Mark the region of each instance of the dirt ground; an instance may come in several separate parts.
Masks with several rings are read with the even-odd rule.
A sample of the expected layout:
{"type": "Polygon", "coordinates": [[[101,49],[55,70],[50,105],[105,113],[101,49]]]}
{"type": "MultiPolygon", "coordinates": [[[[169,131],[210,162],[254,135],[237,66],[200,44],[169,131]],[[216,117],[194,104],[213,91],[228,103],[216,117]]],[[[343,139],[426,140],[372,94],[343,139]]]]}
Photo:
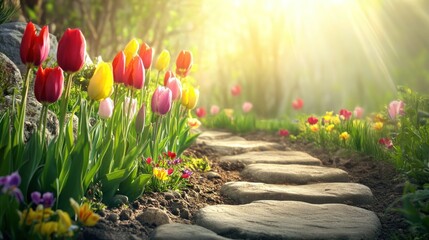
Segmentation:
{"type": "MultiPolygon", "coordinates": [[[[198,157],[207,156],[212,164],[212,171],[217,172],[219,176],[214,177],[203,173],[195,173],[191,178],[189,187],[180,192],[154,193],[146,193],[140,198],[134,202],[117,208],[106,209],[100,213],[103,217],[95,227],[84,229],[79,239],[148,239],[155,226],[139,221],[139,216],[147,207],[154,207],[165,210],[173,222],[189,224],[193,223],[193,217],[199,209],[208,205],[221,204],[237,204],[230,200],[220,195],[220,189],[225,182],[240,180],[238,169],[225,170],[217,163],[220,156],[201,145],[194,144],[186,153],[198,157]]],[[[401,195],[404,181],[401,177],[389,163],[380,161],[357,153],[352,153],[342,150],[331,152],[318,148],[311,143],[293,142],[274,134],[259,132],[242,136],[249,140],[260,140],[276,142],[281,144],[284,150],[297,150],[306,152],[322,161],[324,165],[338,167],[348,172],[352,182],[364,184],[372,190],[375,200],[372,205],[360,206],[375,212],[378,216],[382,225],[382,232],[378,239],[404,238],[409,234],[406,223],[399,213],[393,211],[389,208],[401,195]]]]}

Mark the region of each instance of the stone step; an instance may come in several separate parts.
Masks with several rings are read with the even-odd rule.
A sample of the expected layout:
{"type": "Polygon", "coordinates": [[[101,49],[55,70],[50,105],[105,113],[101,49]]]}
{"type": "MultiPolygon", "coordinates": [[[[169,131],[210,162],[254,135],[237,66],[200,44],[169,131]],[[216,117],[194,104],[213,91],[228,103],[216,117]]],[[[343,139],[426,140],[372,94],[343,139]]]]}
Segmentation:
{"type": "Polygon", "coordinates": [[[232,167],[235,168],[243,168],[247,165],[256,163],[273,164],[291,164],[314,165],[321,165],[321,160],[317,159],[306,153],[298,151],[262,151],[256,152],[252,151],[237,155],[227,156],[221,157],[219,160],[219,165],[227,169],[232,167]]]}
{"type": "Polygon", "coordinates": [[[198,139],[207,140],[215,140],[227,138],[232,136],[232,134],[228,132],[212,131],[203,131],[198,137],[198,139]]]}
{"type": "Polygon", "coordinates": [[[253,182],[260,182],[274,184],[303,184],[321,182],[349,182],[348,173],[340,169],[317,166],[302,165],[292,164],[288,165],[276,164],[249,164],[241,173],[242,177],[253,182]]]}
{"type": "Polygon", "coordinates": [[[230,239],[218,235],[214,232],[210,230],[197,225],[192,225],[176,223],[171,224],[165,224],[158,227],[154,230],[150,236],[150,239],[155,240],[201,240],[201,239],[208,240],[225,240],[230,239]]]}
{"type": "Polygon", "coordinates": [[[318,205],[295,201],[281,201],[265,200],[243,205],[217,205],[205,207],[198,212],[196,216],[196,224],[209,229],[222,236],[235,239],[349,239],[375,239],[380,231],[381,225],[379,220],[375,213],[361,208],[342,204],[322,204],[318,205]]]}
{"type": "Polygon", "coordinates": [[[275,150],[281,147],[279,144],[270,142],[262,141],[248,141],[243,138],[239,137],[230,137],[225,139],[213,140],[197,139],[197,144],[205,145],[203,147],[210,149],[215,152],[221,155],[232,155],[252,151],[262,151],[275,150]]]}
{"type": "Polygon", "coordinates": [[[238,203],[243,204],[259,200],[285,200],[300,201],[317,204],[330,203],[344,203],[354,205],[362,205],[371,204],[373,201],[373,195],[370,189],[362,184],[354,183],[320,183],[304,185],[282,185],[247,182],[227,182],[221,189],[221,194],[233,200],[238,203]]]}

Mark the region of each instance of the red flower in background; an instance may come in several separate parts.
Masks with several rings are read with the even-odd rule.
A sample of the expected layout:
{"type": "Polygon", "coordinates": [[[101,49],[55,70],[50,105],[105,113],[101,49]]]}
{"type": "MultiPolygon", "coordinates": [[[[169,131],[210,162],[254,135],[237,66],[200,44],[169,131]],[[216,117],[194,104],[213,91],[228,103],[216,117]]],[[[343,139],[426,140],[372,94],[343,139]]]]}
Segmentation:
{"type": "Polygon", "coordinates": [[[296,110],[300,110],[303,107],[304,103],[302,99],[300,98],[295,99],[292,103],[292,107],[296,110]]]}
{"type": "Polygon", "coordinates": [[[285,137],[289,136],[289,131],[285,129],[280,129],[278,132],[279,135],[283,137],[285,137]]]}
{"type": "Polygon", "coordinates": [[[168,150],[167,154],[170,159],[175,159],[177,155],[176,153],[169,151],[168,150]]]}
{"type": "Polygon", "coordinates": [[[148,157],[147,159],[146,157],[146,163],[149,164],[152,162],[152,158],[148,157]]]}
{"type": "Polygon", "coordinates": [[[154,53],[153,48],[149,47],[149,45],[145,43],[144,43],[140,46],[139,55],[143,62],[144,67],[146,70],[150,68],[152,64],[154,53]]]}
{"type": "Polygon", "coordinates": [[[339,112],[340,117],[342,116],[345,120],[349,120],[352,114],[352,112],[347,110],[348,109],[341,109],[339,112]]]}
{"type": "Polygon", "coordinates": [[[21,61],[25,64],[32,64],[35,66],[39,66],[47,57],[49,53],[50,41],[49,37],[48,26],[44,26],[40,32],[38,36],[36,33],[36,27],[32,22],[28,22],[22,38],[20,49],[20,53],[21,61]]]}
{"type": "Polygon", "coordinates": [[[236,85],[231,88],[231,93],[233,96],[237,96],[241,94],[241,89],[240,85],[236,85]]]}
{"type": "Polygon", "coordinates": [[[39,66],[36,76],[34,86],[34,91],[36,99],[42,104],[47,103],[53,103],[57,101],[60,97],[63,91],[63,85],[64,81],[63,72],[60,67],[50,68],[43,69],[42,66],[39,66]]]}
{"type": "Polygon", "coordinates": [[[206,115],[206,111],[204,107],[200,107],[195,110],[197,117],[202,118],[206,115]]]}
{"type": "Polygon", "coordinates": [[[126,58],[124,52],[122,51],[120,51],[114,58],[112,63],[114,80],[115,83],[124,83],[125,81],[125,62],[126,58]]]}
{"type": "Polygon", "coordinates": [[[169,79],[175,77],[173,72],[170,70],[169,70],[165,72],[164,81],[164,86],[166,86],[168,82],[169,79]]]}
{"type": "Polygon", "coordinates": [[[378,142],[386,147],[386,148],[391,149],[393,147],[393,143],[392,143],[391,139],[387,138],[380,138],[378,142]]]}
{"type": "Polygon", "coordinates": [[[307,120],[310,125],[314,125],[317,124],[318,120],[316,117],[312,116],[310,116],[307,120]]]}

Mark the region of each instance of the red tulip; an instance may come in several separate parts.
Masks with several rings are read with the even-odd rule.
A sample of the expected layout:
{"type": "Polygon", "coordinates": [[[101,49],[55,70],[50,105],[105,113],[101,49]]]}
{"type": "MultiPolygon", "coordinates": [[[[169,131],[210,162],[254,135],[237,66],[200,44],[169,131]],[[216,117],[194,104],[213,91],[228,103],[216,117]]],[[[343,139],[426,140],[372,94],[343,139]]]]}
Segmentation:
{"type": "Polygon", "coordinates": [[[192,55],[190,51],[182,50],[179,54],[176,60],[176,74],[181,77],[185,77],[188,75],[193,63],[193,59],[192,55]]]}
{"type": "Polygon", "coordinates": [[[393,144],[391,140],[392,139],[386,138],[380,138],[378,142],[379,142],[379,144],[383,145],[387,148],[389,149],[393,148],[393,144]]]}
{"type": "Polygon", "coordinates": [[[241,91],[241,89],[240,85],[236,85],[231,88],[231,93],[233,96],[237,96],[240,95],[241,91]]]}
{"type": "Polygon", "coordinates": [[[346,120],[350,119],[350,118],[352,114],[352,112],[347,110],[348,109],[341,109],[339,112],[340,117],[344,118],[346,120]]]}
{"type": "Polygon", "coordinates": [[[144,85],[145,79],[145,71],[142,60],[139,56],[134,56],[126,69],[125,78],[125,84],[126,86],[130,86],[136,89],[142,89],[144,85]]]}
{"type": "Polygon", "coordinates": [[[302,99],[300,98],[295,99],[292,103],[292,107],[296,110],[298,110],[302,108],[304,103],[302,99]]]}
{"type": "Polygon", "coordinates": [[[49,49],[50,43],[48,26],[44,26],[40,31],[39,35],[36,34],[36,30],[35,26],[32,22],[28,22],[24,33],[22,39],[20,49],[20,55],[21,59],[24,64],[32,64],[35,66],[39,66],[47,57],[49,53],[49,49]]]}
{"type": "Polygon", "coordinates": [[[50,68],[43,69],[40,65],[36,75],[34,86],[34,90],[35,96],[38,101],[43,104],[53,103],[57,101],[60,97],[62,93],[63,89],[63,84],[64,80],[63,73],[62,69],[60,67],[50,68]]]}
{"type": "Polygon", "coordinates": [[[150,68],[152,64],[154,53],[154,52],[153,48],[149,47],[146,43],[144,43],[140,46],[139,55],[143,62],[144,67],[146,70],[150,68]]]}
{"type": "Polygon", "coordinates": [[[164,86],[166,86],[169,79],[175,77],[173,72],[171,70],[167,70],[169,71],[166,71],[164,78],[164,86]]]}
{"type": "Polygon", "coordinates": [[[117,83],[124,83],[125,81],[125,55],[123,51],[120,51],[115,57],[112,62],[113,70],[114,82],[117,83]]]}
{"type": "Polygon", "coordinates": [[[84,37],[82,33],[79,29],[72,29],[68,28],[64,33],[60,40],[58,44],[57,57],[58,64],[64,71],[69,72],[76,72],[80,70],[83,66],[85,62],[86,42],[84,37]]]}
{"type": "Polygon", "coordinates": [[[285,129],[280,129],[278,132],[279,136],[286,137],[289,135],[289,131],[285,129]]]}
{"type": "Polygon", "coordinates": [[[307,120],[310,125],[314,125],[317,124],[318,120],[316,117],[312,116],[310,116],[307,120]]]}
{"type": "Polygon", "coordinates": [[[151,105],[152,111],[152,112],[160,115],[164,115],[170,111],[172,103],[172,93],[170,89],[162,86],[159,86],[155,91],[152,97],[151,105]]]}
{"type": "Polygon", "coordinates": [[[204,107],[200,107],[195,110],[196,112],[197,117],[202,118],[206,115],[206,111],[204,107]]]}

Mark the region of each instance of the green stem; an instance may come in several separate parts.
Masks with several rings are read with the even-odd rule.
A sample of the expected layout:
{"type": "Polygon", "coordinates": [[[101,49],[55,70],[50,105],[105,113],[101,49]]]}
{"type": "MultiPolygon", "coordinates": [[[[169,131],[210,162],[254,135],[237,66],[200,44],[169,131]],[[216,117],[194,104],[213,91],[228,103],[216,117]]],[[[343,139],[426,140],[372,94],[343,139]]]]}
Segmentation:
{"type": "Polygon", "coordinates": [[[65,120],[67,112],[69,98],[72,85],[73,73],[69,73],[66,79],[66,85],[64,97],[61,102],[60,111],[60,119],[59,124],[60,128],[60,132],[59,134],[60,138],[62,137],[63,133],[65,130],[65,120]]]}
{"type": "Polygon", "coordinates": [[[42,126],[41,130],[42,130],[41,132],[42,136],[41,134],[42,140],[41,138],[42,144],[42,148],[44,145],[46,136],[45,133],[47,122],[47,117],[48,107],[47,105],[43,105],[42,110],[41,116],[43,116],[43,119],[40,120],[43,120],[42,126]]]}
{"type": "Polygon", "coordinates": [[[23,144],[24,140],[24,129],[25,121],[26,109],[28,93],[30,79],[31,75],[32,65],[27,65],[27,69],[26,74],[24,85],[22,89],[21,100],[21,105],[19,115],[18,135],[18,142],[23,144]]]}

